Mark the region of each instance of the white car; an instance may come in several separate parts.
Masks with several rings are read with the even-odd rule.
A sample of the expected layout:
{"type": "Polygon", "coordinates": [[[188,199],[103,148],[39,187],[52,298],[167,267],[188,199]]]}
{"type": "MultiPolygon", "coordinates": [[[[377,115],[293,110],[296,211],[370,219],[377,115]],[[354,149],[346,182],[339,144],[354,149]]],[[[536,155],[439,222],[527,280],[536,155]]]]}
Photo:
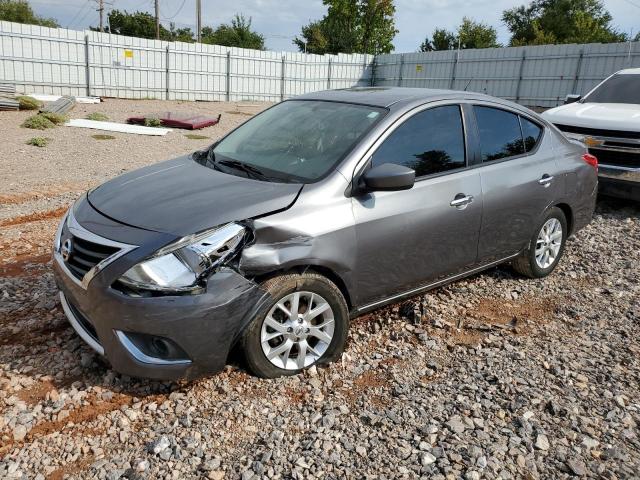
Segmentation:
{"type": "Polygon", "coordinates": [[[546,111],[541,115],[552,123],[568,136],[581,141],[589,148],[589,152],[597,157],[599,165],[600,192],[610,195],[640,201],[640,68],[619,70],[599,84],[585,96],[568,95],[564,105],[546,111]]]}

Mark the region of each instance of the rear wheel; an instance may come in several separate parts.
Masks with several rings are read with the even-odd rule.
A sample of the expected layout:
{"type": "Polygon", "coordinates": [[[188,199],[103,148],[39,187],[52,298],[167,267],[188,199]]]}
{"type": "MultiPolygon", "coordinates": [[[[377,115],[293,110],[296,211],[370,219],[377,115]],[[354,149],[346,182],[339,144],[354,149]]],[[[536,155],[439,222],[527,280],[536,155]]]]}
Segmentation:
{"type": "Polygon", "coordinates": [[[333,283],[323,276],[314,273],[290,274],[274,277],[261,285],[268,293],[259,305],[257,315],[245,331],[241,341],[248,368],[256,375],[267,378],[295,374],[313,365],[327,364],[340,357],[346,342],[349,320],[347,305],[341,292],[333,283]]]}
{"type": "Polygon", "coordinates": [[[512,263],[513,267],[518,273],[531,278],[541,278],[550,274],[556,267],[564,251],[566,239],[568,234],[566,217],[560,208],[554,207],[547,213],[540,226],[534,234],[527,249],[517,258],[512,263]]]}

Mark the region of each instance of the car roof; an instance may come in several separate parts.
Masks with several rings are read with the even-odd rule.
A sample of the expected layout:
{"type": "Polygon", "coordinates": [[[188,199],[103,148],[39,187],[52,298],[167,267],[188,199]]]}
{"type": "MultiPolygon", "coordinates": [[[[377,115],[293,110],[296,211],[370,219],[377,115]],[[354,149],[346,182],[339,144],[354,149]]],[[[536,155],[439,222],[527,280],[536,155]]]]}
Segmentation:
{"type": "Polygon", "coordinates": [[[629,69],[624,69],[617,72],[615,73],[618,74],[640,74],[640,68],[631,68],[629,69]]]}
{"type": "Polygon", "coordinates": [[[488,99],[501,103],[512,105],[512,102],[505,101],[500,99],[479,93],[453,90],[420,88],[396,87],[353,87],[351,88],[321,91],[305,94],[295,97],[296,100],[317,100],[355,103],[388,108],[394,105],[413,103],[419,101],[433,101],[443,99],[488,99]]]}

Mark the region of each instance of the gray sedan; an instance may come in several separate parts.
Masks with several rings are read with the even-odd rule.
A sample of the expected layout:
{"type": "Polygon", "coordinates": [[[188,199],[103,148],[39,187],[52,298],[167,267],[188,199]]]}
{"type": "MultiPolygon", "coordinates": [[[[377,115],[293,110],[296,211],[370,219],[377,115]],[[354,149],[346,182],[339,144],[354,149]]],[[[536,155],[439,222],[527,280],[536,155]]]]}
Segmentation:
{"type": "Polygon", "coordinates": [[[240,347],[250,371],[265,378],[287,375],[338,359],[344,349],[351,317],[508,261],[525,277],[544,277],[553,271],[562,256],[567,237],[589,223],[594,209],[597,185],[597,160],[580,144],[566,139],[557,129],[528,109],[510,102],[475,93],[407,88],[355,88],[309,94],[275,105],[246,122],[206,150],[124,174],[83,195],[63,218],[54,242],[54,270],[65,315],[81,337],[123,374],[166,379],[191,378],[221,370],[232,347],[240,347]]]}

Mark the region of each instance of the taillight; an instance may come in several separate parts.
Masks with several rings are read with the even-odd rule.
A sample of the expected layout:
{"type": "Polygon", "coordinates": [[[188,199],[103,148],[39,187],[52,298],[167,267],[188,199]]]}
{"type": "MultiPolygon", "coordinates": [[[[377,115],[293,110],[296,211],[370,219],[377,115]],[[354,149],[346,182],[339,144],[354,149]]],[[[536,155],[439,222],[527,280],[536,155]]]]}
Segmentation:
{"type": "Polygon", "coordinates": [[[592,166],[597,172],[598,168],[598,161],[597,157],[589,153],[586,153],[582,155],[582,159],[588,164],[592,166]]]}

